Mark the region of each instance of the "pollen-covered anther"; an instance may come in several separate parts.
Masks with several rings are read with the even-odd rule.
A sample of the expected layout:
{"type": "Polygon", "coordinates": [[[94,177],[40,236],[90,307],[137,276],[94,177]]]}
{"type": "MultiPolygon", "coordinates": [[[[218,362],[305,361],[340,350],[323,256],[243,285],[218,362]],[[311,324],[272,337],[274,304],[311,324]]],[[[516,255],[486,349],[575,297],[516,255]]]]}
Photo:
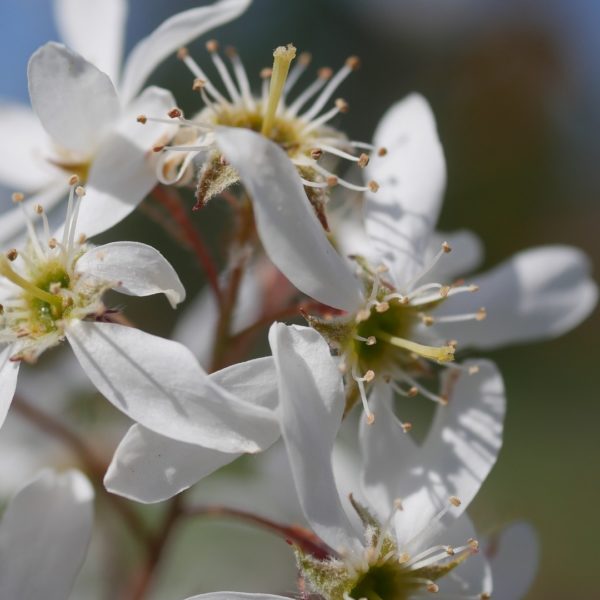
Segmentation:
{"type": "Polygon", "coordinates": [[[219,44],[217,40],[213,39],[211,39],[206,42],[205,46],[208,52],[212,53],[217,52],[219,48],[219,44]]]}
{"type": "Polygon", "coordinates": [[[9,261],[13,262],[18,257],[18,253],[17,249],[13,248],[7,251],[6,255],[9,261]]]}
{"type": "Polygon", "coordinates": [[[326,178],[326,182],[329,187],[334,187],[338,185],[339,184],[339,180],[338,177],[331,175],[333,176],[329,176],[326,178]]]}
{"type": "Polygon", "coordinates": [[[14,203],[18,203],[23,202],[24,198],[25,198],[23,193],[19,192],[14,192],[11,197],[13,202],[14,203]]]}
{"type": "Polygon", "coordinates": [[[86,191],[84,187],[82,186],[77,186],[75,189],[75,194],[80,198],[81,198],[86,195],[86,191]]]}
{"type": "Polygon", "coordinates": [[[451,546],[447,546],[445,549],[446,553],[450,556],[454,556],[455,555],[455,551],[453,547],[451,546]]]}
{"type": "Polygon", "coordinates": [[[383,313],[388,311],[390,307],[389,302],[385,301],[384,301],[375,305],[375,309],[377,313],[383,313]]]}
{"type": "Polygon", "coordinates": [[[58,240],[57,242],[56,238],[50,238],[52,239],[48,240],[48,247],[51,249],[55,249],[58,245],[58,240]]]}
{"type": "Polygon", "coordinates": [[[480,551],[479,550],[479,541],[473,538],[470,538],[467,542],[467,544],[471,550],[471,551],[476,552],[480,551]]]}
{"type": "Polygon", "coordinates": [[[311,150],[310,154],[311,158],[315,160],[319,160],[323,154],[323,150],[319,148],[315,148],[311,150]]]}
{"type": "Polygon", "coordinates": [[[331,68],[327,67],[323,67],[318,70],[318,71],[317,75],[319,79],[324,80],[329,80],[333,75],[333,71],[331,68]]]}
{"type": "Polygon", "coordinates": [[[360,168],[364,168],[369,164],[370,158],[366,153],[361,153],[358,159],[357,163],[360,168]]]}
{"type": "Polygon", "coordinates": [[[137,116],[136,120],[137,122],[142,124],[146,124],[148,120],[147,116],[143,114],[141,114],[137,116]]]}
{"type": "Polygon", "coordinates": [[[356,70],[360,67],[361,63],[361,61],[359,57],[354,55],[349,57],[348,57],[345,62],[346,66],[351,69],[355,71],[356,70]]]}
{"type": "Polygon", "coordinates": [[[380,187],[378,183],[376,181],[372,180],[367,183],[369,189],[372,193],[376,193],[379,189],[380,187]]]}
{"type": "Polygon", "coordinates": [[[426,587],[427,591],[431,593],[438,593],[439,591],[439,586],[434,582],[432,581],[428,583],[426,587]]]}
{"type": "Polygon", "coordinates": [[[413,427],[412,423],[408,422],[405,422],[401,424],[401,427],[404,433],[407,433],[411,431],[413,427]]]}
{"type": "Polygon", "coordinates": [[[192,85],[192,90],[195,91],[201,91],[206,85],[206,80],[204,80],[200,78],[195,78],[192,85]]]}
{"type": "Polygon", "coordinates": [[[68,181],[69,186],[76,186],[79,182],[80,180],[78,176],[74,174],[72,175],[71,175],[68,181]]]}
{"type": "Polygon", "coordinates": [[[449,253],[453,250],[452,249],[451,247],[447,241],[444,241],[441,246],[444,253],[449,253]]]}
{"type": "Polygon", "coordinates": [[[449,501],[452,506],[457,507],[461,506],[462,502],[461,501],[457,496],[450,496],[449,501]]]}
{"type": "Polygon", "coordinates": [[[415,397],[418,395],[419,391],[417,387],[416,386],[412,386],[412,387],[408,389],[407,394],[408,397],[415,397]]]}
{"type": "Polygon", "coordinates": [[[485,308],[481,307],[477,312],[475,318],[477,321],[481,321],[485,320],[487,316],[487,312],[485,308]]]}
{"type": "Polygon", "coordinates": [[[367,339],[366,344],[367,346],[371,346],[375,345],[377,341],[375,336],[369,336],[367,339]]]}
{"type": "Polygon", "coordinates": [[[373,370],[369,370],[364,374],[363,379],[366,382],[370,382],[374,380],[375,376],[375,374],[373,370]]]}
{"type": "Polygon", "coordinates": [[[404,552],[399,555],[397,560],[400,565],[410,562],[410,556],[408,553],[404,552]]]}
{"type": "Polygon", "coordinates": [[[335,100],[335,107],[337,108],[339,112],[343,113],[343,114],[348,112],[349,110],[349,106],[348,102],[341,98],[339,98],[335,100]]]}
{"type": "Polygon", "coordinates": [[[423,324],[428,327],[433,325],[435,321],[435,320],[431,315],[421,314],[420,317],[423,324]]]}
{"type": "Polygon", "coordinates": [[[181,118],[183,115],[182,110],[177,107],[175,107],[168,111],[167,115],[172,119],[181,118]]]}
{"type": "Polygon", "coordinates": [[[35,204],[37,205],[34,205],[34,212],[38,215],[42,215],[44,212],[43,206],[39,204],[35,204]]]}
{"type": "Polygon", "coordinates": [[[388,151],[386,147],[380,147],[377,152],[377,154],[379,157],[383,157],[387,155],[388,153],[388,151]]]}

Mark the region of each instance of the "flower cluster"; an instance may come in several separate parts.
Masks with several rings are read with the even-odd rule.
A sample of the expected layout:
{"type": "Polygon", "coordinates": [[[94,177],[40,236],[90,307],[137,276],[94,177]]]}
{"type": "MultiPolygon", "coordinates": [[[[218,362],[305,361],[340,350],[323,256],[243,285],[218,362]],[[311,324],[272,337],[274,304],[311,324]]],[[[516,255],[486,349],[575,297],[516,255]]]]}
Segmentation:
{"type": "MultiPolygon", "coordinates": [[[[296,93],[312,59],[290,44],[276,48],[256,90],[236,49],[226,48],[227,65],[215,40],[206,43],[211,65],[203,68],[184,45],[243,14],[252,0],[222,0],[175,15],[136,45],[121,67],[126,0],[99,3],[56,1],[57,18],[66,45],[49,42],[31,56],[28,72],[32,112],[21,106],[0,106],[0,119],[19,142],[7,168],[0,164],[0,184],[18,187],[0,220],[0,426],[10,408],[65,443],[76,455],[78,468],[59,473],[48,467],[16,493],[0,521],[0,596],[9,600],[66,600],[92,537],[94,495],[113,508],[147,551],[140,565],[108,595],[143,599],[176,523],[198,514],[233,516],[278,533],[290,542],[298,571],[298,596],[334,600],[410,600],[433,594],[445,599],[521,599],[536,571],[537,541],[526,524],[512,525],[496,540],[480,538],[465,511],[493,468],[502,445],[506,395],[501,373],[490,360],[464,359],[460,352],[558,336],[579,324],[593,310],[598,296],[586,256],[573,247],[550,246],[523,251],[490,272],[464,279],[481,261],[481,243],[471,232],[441,233],[435,230],[446,186],[446,162],[432,111],[424,97],[414,93],[387,111],[370,142],[353,141],[335,124],[349,104],[335,94],[361,63],[354,55],[337,71],[321,67],[312,82],[296,93]],[[148,196],[143,209],[197,259],[208,285],[187,308],[170,340],[141,330],[114,296],[164,296],[174,310],[186,297],[185,286],[162,253],[145,243],[114,240],[97,246],[89,240],[127,217],[148,196]],[[26,385],[47,367],[45,352],[66,344],[94,389],[129,419],[129,428],[108,461],[101,458],[114,433],[103,432],[100,441],[64,423],[67,407],[39,403],[51,394],[41,385],[26,385]],[[237,458],[266,452],[283,460],[259,477],[260,497],[247,511],[225,506],[193,507],[187,489],[237,458]],[[143,86],[156,65],[173,54],[190,70],[203,107],[188,119],[169,90],[143,86]],[[234,226],[223,236],[227,259],[221,273],[193,220],[213,197],[226,201],[234,226]],[[413,438],[404,400],[417,395],[435,402],[435,414],[420,444],[413,438]],[[285,525],[264,512],[275,496],[301,525],[285,525]],[[359,198],[359,211],[337,211],[333,198],[359,198]],[[138,505],[169,501],[164,515],[138,513],[138,505]],[[268,356],[252,359],[268,327],[268,356]],[[305,319],[305,325],[283,323],[284,319],[305,319]]],[[[49,370],[64,392],[77,376],[65,354],[59,353],[49,370]]],[[[276,599],[284,596],[214,591],[187,600],[276,599]]],[[[246,483],[231,473],[237,496],[244,497],[246,483]]],[[[102,562],[93,542],[88,563],[102,562]]],[[[153,303],[160,318],[167,305],[153,303]]],[[[237,567],[228,563],[228,581],[237,567]]],[[[105,572],[95,563],[89,573],[105,572]]]]}

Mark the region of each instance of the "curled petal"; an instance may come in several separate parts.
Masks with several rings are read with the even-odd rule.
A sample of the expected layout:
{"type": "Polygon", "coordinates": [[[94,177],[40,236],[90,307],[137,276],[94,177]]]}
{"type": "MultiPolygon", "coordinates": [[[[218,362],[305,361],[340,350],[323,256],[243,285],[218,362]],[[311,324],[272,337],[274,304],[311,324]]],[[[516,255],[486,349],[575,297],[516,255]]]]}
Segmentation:
{"type": "Polygon", "coordinates": [[[185,299],[185,289],[173,267],[160,253],[152,247],[145,244],[133,242],[114,242],[88,250],[77,262],[77,269],[81,272],[92,275],[103,281],[117,283],[115,290],[129,295],[140,296],[146,296],[161,293],[165,294],[173,308],[185,299]]]}
{"type": "Polygon", "coordinates": [[[283,150],[266,138],[252,131],[239,128],[219,128],[217,132],[217,142],[224,155],[236,169],[252,200],[258,230],[264,247],[269,257],[285,276],[302,292],[327,305],[349,311],[356,310],[362,300],[360,287],[346,263],[329,242],[308,200],[297,171],[283,150]]]}

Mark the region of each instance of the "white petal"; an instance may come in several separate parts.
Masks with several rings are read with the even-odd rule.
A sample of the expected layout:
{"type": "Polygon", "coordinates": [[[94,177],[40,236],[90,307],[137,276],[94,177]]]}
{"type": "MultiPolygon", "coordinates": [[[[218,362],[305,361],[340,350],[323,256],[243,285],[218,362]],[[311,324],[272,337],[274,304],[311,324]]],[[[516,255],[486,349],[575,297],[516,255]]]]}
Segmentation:
{"type": "Polygon", "coordinates": [[[114,242],[88,250],[79,260],[76,266],[78,271],[95,276],[100,280],[119,283],[115,290],[129,295],[140,296],[146,296],[161,293],[165,294],[173,308],[185,299],[185,289],[174,269],[161,253],[152,247],[145,244],[134,242],[114,242]]]}
{"type": "Polygon", "coordinates": [[[344,397],[341,375],[325,341],[317,332],[309,328],[275,323],[270,329],[269,340],[277,368],[282,436],[285,442],[293,475],[303,512],[317,534],[334,549],[360,549],[363,545],[345,514],[336,486],[332,466],[332,451],[336,435],[341,423],[344,406],[344,397]]]}
{"type": "Polygon", "coordinates": [[[66,196],[68,192],[67,180],[58,179],[51,184],[23,202],[21,206],[13,206],[0,216],[0,248],[19,247],[25,239],[27,232],[26,222],[23,212],[23,207],[31,217],[33,215],[33,206],[37,204],[43,206],[51,225],[58,225],[64,223],[64,210],[61,202],[66,196]]]}
{"type": "Polygon", "coordinates": [[[10,357],[14,352],[14,348],[11,344],[0,348],[0,427],[3,425],[15,393],[20,362],[16,362],[10,361],[10,357]]]}
{"type": "Polygon", "coordinates": [[[108,323],[77,322],[70,324],[67,330],[67,337],[82,367],[98,389],[107,399],[131,418],[152,431],[177,440],[228,452],[257,452],[272,443],[273,429],[277,424],[272,411],[242,401],[214,383],[199,366],[191,353],[181,344],[145,333],[136,329],[108,323]]]}
{"type": "Polygon", "coordinates": [[[487,544],[484,550],[489,559],[493,576],[493,600],[519,600],[525,597],[535,578],[539,563],[539,545],[536,533],[528,523],[518,522],[510,525],[500,532],[498,536],[487,544]]]}
{"type": "Polygon", "coordinates": [[[132,212],[157,183],[155,166],[156,156],[151,150],[155,145],[167,143],[176,130],[175,126],[153,123],[142,125],[136,121],[136,116],[141,114],[156,115],[163,115],[173,106],[174,100],[170,92],[156,87],[146,89],[127,109],[114,129],[103,141],[92,164],[86,188],[86,195],[82,203],[78,221],[78,229],[90,237],[102,232],[119,222],[132,212]]]}
{"type": "Polygon", "coordinates": [[[0,108],[0,131],[2,131],[2,148],[0,156],[0,184],[15,191],[28,192],[37,190],[47,184],[55,175],[55,169],[48,164],[44,157],[45,151],[48,144],[48,137],[38,119],[30,108],[17,104],[1,103],[0,108]]]}
{"type": "Polygon", "coordinates": [[[381,186],[376,194],[368,193],[365,204],[367,233],[378,250],[380,257],[390,269],[396,283],[401,289],[422,270],[430,237],[438,218],[446,182],[446,167],[442,148],[438,136],[434,117],[426,100],[421,95],[413,94],[392,107],[381,120],[375,135],[375,146],[387,148],[388,152],[384,158],[374,158],[368,167],[368,175],[381,186]]]}
{"type": "MultiPolygon", "coordinates": [[[[187,346],[197,358],[201,366],[209,371],[215,339],[217,322],[219,311],[213,290],[207,285],[192,301],[181,310],[178,320],[171,336],[175,340],[187,346]]],[[[250,265],[244,272],[240,286],[237,301],[232,318],[231,331],[234,335],[254,323],[261,315],[263,307],[263,296],[259,278],[254,265],[250,265]]]]}
{"type": "Polygon", "coordinates": [[[120,113],[120,105],[113,85],[109,77],[81,56],[62,45],[51,42],[44,45],[33,54],[29,62],[28,71],[29,89],[32,106],[46,131],[61,148],[87,157],[95,150],[102,138],[117,119],[120,113]]]}
{"type": "Polygon", "coordinates": [[[566,246],[547,246],[524,251],[487,273],[472,279],[481,288],[477,293],[456,295],[442,305],[438,313],[450,315],[475,312],[480,307],[486,307],[488,317],[482,322],[477,321],[440,325],[439,330],[442,336],[458,340],[459,348],[471,346],[488,349],[511,343],[521,343],[556,337],[575,327],[589,315],[597,304],[598,288],[590,276],[591,268],[589,258],[578,249],[566,246]]]}
{"type": "Polygon", "coordinates": [[[218,128],[217,133],[217,142],[224,155],[236,169],[252,200],[258,232],[268,256],[286,277],[301,291],[322,303],[337,308],[353,311],[360,305],[362,298],[359,285],[345,262],[330,243],[309,202],[296,170],[283,150],[266,138],[252,131],[239,128],[218,128]]]}
{"type": "Polygon", "coordinates": [[[289,600],[289,597],[286,597],[268,594],[256,593],[230,592],[213,592],[187,598],[186,600],[289,600]]]}
{"type": "Polygon", "coordinates": [[[64,600],[68,597],[75,578],[83,562],[91,534],[93,522],[93,490],[87,479],[79,471],[71,471],[58,475],[51,471],[43,471],[38,477],[19,491],[9,504],[0,523],[0,596],[7,599],[32,600],[64,600]]]}
{"type": "MultiPolygon", "coordinates": [[[[135,424],[119,444],[105,478],[105,486],[110,491],[137,501],[149,503],[165,500],[188,488],[219,468],[235,460],[240,454],[225,453],[191,444],[187,444],[166,438],[135,424]]],[[[211,380],[250,405],[265,407],[273,411],[277,403],[277,388],[273,358],[267,357],[231,366],[210,376],[211,380]]],[[[271,444],[279,437],[279,427],[273,422],[271,444]]]]}
{"type": "Polygon", "coordinates": [[[244,12],[250,4],[252,0],[220,0],[210,5],[192,9],[182,12],[171,17],[164,22],[151,34],[142,40],[133,48],[126,61],[120,88],[121,97],[126,102],[132,99],[140,90],[148,77],[163,59],[194,39],[213,29],[234,19],[244,12]]]}
{"type": "Polygon", "coordinates": [[[431,281],[443,284],[450,284],[460,277],[462,277],[478,268],[483,261],[484,255],[483,243],[476,234],[468,230],[459,230],[447,233],[436,232],[432,235],[426,254],[425,263],[430,264],[440,249],[443,242],[447,242],[452,249],[450,253],[443,255],[436,265],[420,283],[431,281]]]}
{"type": "Polygon", "coordinates": [[[161,502],[172,497],[193,485],[216,470],[238,458],[240,454],[225,453],[196,445],[183,443],[152,432],[138,425],[133,425],[118,446],[105,476],[104,483],[108,491],[138,502],[149,503],[161,502]]]}
{"type": "Polygon", "coordinates": [[[61,37],[68,46],[85,57],[89,61],[112,78],[112,82],[117,82],[122,58],[126,19],[128,6],[126,0],[103,0],[99,2],[95,0],[54,0],[55,18],[61,37]]]}
{"type": "Polygon", "coordinates": [[[500,374],[492,363],[485,361],[468,361],[465,366],[478,365],[480,370],[474,375],[462,374],[455,380],[458,372],[447,370],[442,387],[448,390],[450,401],[448,406],[438,408],[430,430],[422,446],[418,446],[409,435],[403,432],[392,410],[392,397],[389,386],[379,385],[372,395],[371,402],[375,420],[372,425],[361,423],[361,440],[364,458],[363,483],[365,493],[380,515],[388,514],[395,498],[401,498],[404,506],[397,519],[399,537],[406,541],[422,531],[438,511],[448,505],[449,496],[457,496],[462,502],[461,506],[450,510],[448,520],[457,517],[473,499],[495,462],[501,446],[505,403],[504,387],[500,374]]]}

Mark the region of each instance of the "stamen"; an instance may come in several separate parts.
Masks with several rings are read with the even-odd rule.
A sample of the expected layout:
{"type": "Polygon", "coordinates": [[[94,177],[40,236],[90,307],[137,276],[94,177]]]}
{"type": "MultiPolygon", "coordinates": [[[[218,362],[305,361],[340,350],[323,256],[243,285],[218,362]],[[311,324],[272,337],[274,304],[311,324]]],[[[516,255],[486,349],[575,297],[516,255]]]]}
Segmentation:
{"type": "Polygon", "coordinates": [[[432,270],[443,255],[451,252],[451,248],[447,242],[442,242],[441,248],[431,261],[425,268],[421,273],[411,280],[405,286],[407,290],[410,290],[416,282],[420,280],[432,270]]]}
{"type": "Polygon", "coordinates": [[[317,78],[311,85],[306,88],[290,106],[287,111],[290,116],[296,116],[299,111],[313,96],[317,94],[326,83],[332,77],[333,73],[331,69],[325,66],[318,71],[317,78]]]}
{"type": "Polygon", "coordinates": [[[386,538],[389,534],[391,530],[392,523],[395,516],[398,511],[404,511],[401,498],[397,498],[393,503],[393,507],[390,513],[385,522],[382,526],[380,530],[377,546],[375,548],[375,556],[379,558],[384,543],[386,538]]]}
{"type": "MultiPolygon", "coordinates": [[[[371,185],[375,182],[370,182],[366,186],[354,184],[336,176],[332,173],[318,164],[313,162],[310,166],[316,171],[326,177],[336,177],[339,184],[346,188],[354,191],[365,192],[370,190],[373,191],[373,186],[371,185]]],[[[303,166],[308,166],[305,162],[297,160],[298,161],[292,161],[296,164],[303,166]]]]}
{"type": "Polygon", "coordinates": [[[38,204],[34,208],[35,212],[40,216],[42,220],[45,238],[48,245],[51,236],[49,224],[47,216],[42,206],[38,204]]]}
{"type": "Polygon", "coordinates": [[[72,219],[67,246],[66,247],[67,253],[70,253],[74,248],[74,244],[76,227],[81,200],[85,194],[85,189],[81,186],[76,186],[74,192],[75,190],[76,199],[72,219]]]}
{"type": "Polygon", "coordinates": [[[312,59],[312,55],[308,52],[304,52],[299,55],[298,60],[290,72],[284,87],[283,96],[285,97],[291,90],[297,82],[306,69],[310,63],[312,59]]]}
{"type": "Polygon", "coordinates": [[[412,377],[403,371],[399,376],[405,381],[418,390],[418,393],[430,400],[442,405],[442,406],[446,406],[448,403],[448,398],[443,395],[434,394],[412,377]]]}
{"type": "Polygon", "coordinates": [[[376,344],[377,341],[375,336],[370,336],[367,338],[364,337],[359,335],[355,335],[354,338],[355,340],[363,342],[368,346],[372,346],[376,344]]]}
{"type": "Polygon", "coordinates": [[[445,316],[435,317],[434,321],[437,323],[452,323],[469,321],[473,320],[480,321],[484,321],[487,315],[486,309],[482,307],[476,313],[472,313],[457,315],[451,315],[445,316]]]}
{"type": "Polygon", "coordinates": [[[238,89],[236,87],[225,64],[218,53],[218,42],[215,40],[209,40],[206,44],[206,48],[210,54],[213,62],[228,92],[233,103],[241,103],[241,96],[238,89]]]}
{"type": "Polygon", "coordinates": [[[357,57],[351,57],[346,60],[345,65],[341,68],[329,82],[310,109],[300,117],[308,121],[312,121],[320,112],[336,90],[341,84],[353,71],[357,69],[359,65],[359,61],[357,57]]]}
{"type": "Polygon", "coordinates": [[[372,424],[374,422],[375,418],[369,407],[364,384],[365,381],[372,381],[374,377],[374,371],[368,371],[363,378],[357,373],[355,364],[352,369],[352,377],[356,382],[358,386],[361,399],[366,418],[368,424],[372,424]]]}
{"type": "Polygon", "coordinates": [[[248,109],[252,109],[256,106],[251,92],[251,89],[246,70],[240,57],[235,48],[229,47],[226,52],[231,61],[239,88],[241,91],[244,103],[248,109]]]}
{"type": "Polygon", "coordinates": [[[196,78],[204,81],[207,92],[218,102],[229,105],[230,103],[218,90],[212,83],[201,68],[189,54],[185,48],[181,48],[177,54],[178,58],[184,62],[184,63],[196,78]]]}
{"type": "Polygon", "coordinates": [[[273,54],[274,58],[273,71],[270,83],[270,88],[268,101],[265,112],[261,133],[266,136],[270,134],[288,74],[291,63],[296,55],[296,49],[291,43],[286,47],[278,47],[273,54]]]}

